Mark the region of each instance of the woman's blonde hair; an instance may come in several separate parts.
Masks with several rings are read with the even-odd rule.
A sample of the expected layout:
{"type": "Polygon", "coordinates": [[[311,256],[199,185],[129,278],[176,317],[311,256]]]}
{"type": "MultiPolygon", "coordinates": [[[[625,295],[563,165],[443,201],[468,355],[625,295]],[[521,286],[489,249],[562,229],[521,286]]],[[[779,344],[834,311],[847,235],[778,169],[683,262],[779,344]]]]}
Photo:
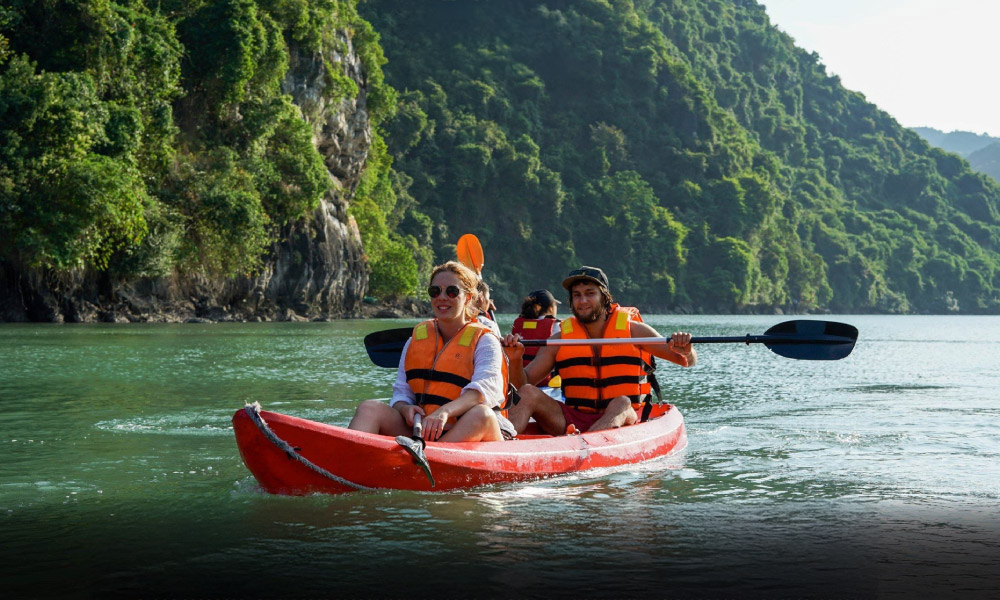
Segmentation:
{"type": "Polygon", "coordinates": [[[461,263],[456,261],[449,261],[435,267],[431,274],[430,280],[432,283],[434,279],[441,271],[449,271],[456,275],[459,281],[461,289],[466,296],[467,300],[465,307],[465,313],[468,320],[475,320],[479,310],[476,305],[476,301],[478,297],[478,286],[481,279],[476,273],[461,263]]]}

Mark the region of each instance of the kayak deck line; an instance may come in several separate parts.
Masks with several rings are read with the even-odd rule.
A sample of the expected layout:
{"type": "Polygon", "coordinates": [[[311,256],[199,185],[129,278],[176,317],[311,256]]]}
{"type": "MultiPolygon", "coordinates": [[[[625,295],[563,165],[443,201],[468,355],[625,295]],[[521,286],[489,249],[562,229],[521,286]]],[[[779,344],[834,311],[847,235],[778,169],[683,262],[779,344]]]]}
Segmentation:
{"type": "MultiPolygon", "coordinates": [[[[495,451],[468,449],[457,447],[448,447],[454,443],[440,442],[429,442],[425,449],[433,449],[435,453],[449,453],[495,455],[495,451]]],[[[565,454],[578,454],[582,448],[566,448],[562,449],[539,451],[519,451],[515,449],[507,453],[513,456],[528,457],[558,456],[565,454]]],[[[618,443],[599,446],[603,450],[625,448],[647,442],[651,438],[640,438],[625,441],[618,443]]],[[[528,440],[542,439],[551,437],[558,438],[564,436],[546,436],[542,435],[523,439],[518,438],[492,443],[501,444],[510,444],[528,440]]],[[[585,437],[589,434],[585,432],[579,435],[579,439],[588,447],[592,444],[585,437]]],[[[672,455],[681,451],[684,447],[673,449],[664,456],[672,455]]],[[[684,424],[679,424],[670,430],[675,430],[684,424]]],[[[592,434],[601,432],[588,432],[592,434]]]]}
{"type": "Polygon", "coordinates": [[[245,405],[244,409],[263,435],[290,458],[295,460],[319,474],[333,481],[360,491],[373,491],[380,488],[371,488],[340,477],[313,463],[299,453],[296,449],[276,435],[270,428],[260,415],[261,407],[257,401],[245,405]]]}

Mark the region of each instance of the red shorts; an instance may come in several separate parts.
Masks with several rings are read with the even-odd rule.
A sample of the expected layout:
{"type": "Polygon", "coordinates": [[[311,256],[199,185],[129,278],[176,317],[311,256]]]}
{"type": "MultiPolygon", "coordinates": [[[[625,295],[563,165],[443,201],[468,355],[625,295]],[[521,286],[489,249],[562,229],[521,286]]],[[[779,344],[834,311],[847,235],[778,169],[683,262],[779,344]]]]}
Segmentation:
{"type": "Polygon", "coordinates": [[[560,402],[560,406],[567,423],[567,425],[572,424],[581,432],[585,432],[599,419],[603,416],[603,413],[597,413],[585,412],[566,405],[560,402]]]}

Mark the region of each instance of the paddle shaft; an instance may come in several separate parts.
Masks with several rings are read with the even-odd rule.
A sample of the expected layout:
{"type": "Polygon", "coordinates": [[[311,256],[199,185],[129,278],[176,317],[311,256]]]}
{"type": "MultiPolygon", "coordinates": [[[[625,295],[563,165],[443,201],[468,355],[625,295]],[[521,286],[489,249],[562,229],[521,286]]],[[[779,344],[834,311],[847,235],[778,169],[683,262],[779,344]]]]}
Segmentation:
{"type": "Polygon", "coordinates": [[[422,438],[422,415],[419,413],[415,413],[413,419],[413,438],[422,438]]]}
{"type": "MultiPolygon", "coordinates": [[[[833,322],[810,320],[795,320],[777,324],[769,329],[762,335],[754,335],[707,337],[691,337],[691,343],[725,343],[764,344],[769,350],[783,357],[804,360],[840,360],[851,353],[858,338],[858,329],[851,325],[833,322]]],[[[411,327],[369,333],[365,338],[365,346],[374,364],[384,367],[398,368],[403,349],[412,332],[411,327]]],[[[670,342],[670,337],[657,337],[637,338],[624,338],[551,339],[535,340],[520,340],[524,346],[583,346],[606,345],[664,345],[670,342]]]]}
{"type": "MultiPolygon", "coordinates": [[[[852,339],[847,337],[827,335],[806,337],[771,335],[752,335],[748,334],[744,336],[724,336],[692,337],[690,343],[744,343],[748,345],[752,343],[779,344],[824,344],[855,343],[852,339]]],[[[671,341],[671,337],[649,337],[647,338],[607,338],[520,340],[524,346],[583,346],[625,344],[644,345],[667,344],[671,341]]]]}

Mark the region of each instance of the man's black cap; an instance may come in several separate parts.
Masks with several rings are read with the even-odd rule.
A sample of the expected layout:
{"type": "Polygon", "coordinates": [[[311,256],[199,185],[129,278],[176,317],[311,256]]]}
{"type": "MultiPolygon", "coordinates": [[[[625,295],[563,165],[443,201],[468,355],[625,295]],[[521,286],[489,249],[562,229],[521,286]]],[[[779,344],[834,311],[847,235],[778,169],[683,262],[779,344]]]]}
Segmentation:
{"type": "Polygon", "coordinates": [[[604,272],[599,268],[588,266],[583,266],[579,268],[572,270],[562,282],[562,286],[568,291],[571,289],[572,285],[579,281],[585,280],[593,282],[604,288],[605,290],[609,290],[609,282],[604,272]]]}

